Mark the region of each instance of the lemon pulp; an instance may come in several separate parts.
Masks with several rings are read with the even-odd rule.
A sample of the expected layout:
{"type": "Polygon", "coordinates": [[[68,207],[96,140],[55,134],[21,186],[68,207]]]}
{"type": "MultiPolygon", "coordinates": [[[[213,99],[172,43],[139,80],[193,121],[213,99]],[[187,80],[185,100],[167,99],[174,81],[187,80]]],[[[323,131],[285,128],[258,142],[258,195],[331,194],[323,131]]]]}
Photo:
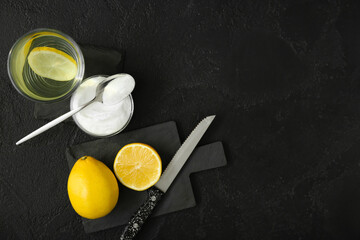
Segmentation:
{"type": "Polygon", "coordinates": [[[161,158],[154,148],[146,144],[140,143],[133,143],[125,146],[119,151],[115,159],[114,164],[114,171],[116,176],[123,185],[131,189],[139,191],[145,190],[149,188],[155,184],[159,179],[161,174],[162,168],[161,158]]]}
{"type": "Polygon", "coordinates": [[[34,72],[39,76],[59,81],[69,81],[75,78],[77,71],[77,65],[75,60],[69,55],[57,49],[50,47],[35,47],[30,53],[28,57],[28,61],[29,65],[34,72]]]}

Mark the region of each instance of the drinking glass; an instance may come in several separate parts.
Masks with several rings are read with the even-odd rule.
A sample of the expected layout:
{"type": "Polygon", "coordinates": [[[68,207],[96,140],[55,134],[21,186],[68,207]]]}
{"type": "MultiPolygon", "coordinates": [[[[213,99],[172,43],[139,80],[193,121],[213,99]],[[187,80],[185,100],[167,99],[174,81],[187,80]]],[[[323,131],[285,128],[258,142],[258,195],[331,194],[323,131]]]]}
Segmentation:
{"type": "Polygon", "coordinates": [[[11,49],[8,58],[7,64],[8,74],[11,81],[16,90],[22,95],[31,100],[39,102],[55,102],[66,98],[71,95],[74,90],[79,86],[83,78],[85,66],[83,55],[80,48],[72,38],[65,34],[57,30],[41,28],[27,33],[17,40],[11,49]]]}

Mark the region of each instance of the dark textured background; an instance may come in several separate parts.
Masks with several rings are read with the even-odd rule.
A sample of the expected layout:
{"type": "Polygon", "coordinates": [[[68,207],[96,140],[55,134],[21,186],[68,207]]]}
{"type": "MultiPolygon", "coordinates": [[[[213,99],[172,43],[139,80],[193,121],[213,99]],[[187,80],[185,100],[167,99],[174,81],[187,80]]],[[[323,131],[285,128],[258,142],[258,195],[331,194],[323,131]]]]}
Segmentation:
{"type": "Polygon", "coordinates": [[[0,5],[0,111],[0,239],[117,239],[123,230],[118,228],[87,235],[83,231],[80,219],[71,208],[66,191],[68,171],[64,153],[65,147],[92,139],[75,127],[64,124],[18,147],[14,143],[29,132],[46,123],[33,117],[33,103],[20,96],[13,88],[7,76],[6,63],[8,51],[16,39],[29,30],[40,27],[51,27],[67,33],[79,43],[126,49],[125,71],[133,75],[137,82],[134,94],[135,114],[128,130],[170,120],[176,120],[182,139],[191,131],[195,123],[208,114],[217,114],[217,119],[201,143],[223,141],[228,160],[228,167],[195,174],[192,178],[198,205],[194,208],[154,219],[144,227],[138,239],[360,239],[360,8],[359,1],[235,1],[192,1],[139,1],[135,0],[79,1],[27,1],[1,0],[0,5]]]}

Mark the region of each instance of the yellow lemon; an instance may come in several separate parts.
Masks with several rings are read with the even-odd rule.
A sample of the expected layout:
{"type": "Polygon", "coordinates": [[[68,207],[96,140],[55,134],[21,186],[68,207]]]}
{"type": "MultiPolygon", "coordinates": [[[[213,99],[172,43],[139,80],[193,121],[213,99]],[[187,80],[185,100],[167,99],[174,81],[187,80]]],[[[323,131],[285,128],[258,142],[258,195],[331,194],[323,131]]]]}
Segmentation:
{"type": "Polygon", "coordinates": [[[37,75],[59,81],[69,81],[75,78],[77,71],[77,65],[75,60],[71,56],[64,52],[54,48],[50,47],[35,47],[30,53],[28,57],[28,63],[31,68],[37,75]]]}
{"type": "Polygon", "coordinates": [[[117,180],[111,170],[103,163],[89,156],[84,156],[75,163],[69,175],[67,188],[70,201],[75,211],[81,216],[90,219],[94,219],[102,217],[110,213],[115,206],[118,200],[119,192],[117,180]]]}
{"type": "Polygon", "coordinates": [[[119,151],[115,159],[114,164],[114,171],[117,177],[122,184],[127,187],[134,190],[140,191],[145,190],[149,188],[155,184],[159,179],[161,174],[162,168],[161,158],[154,148],[146,144],[140,143],[133,143],[125,146],[119,151]]]}

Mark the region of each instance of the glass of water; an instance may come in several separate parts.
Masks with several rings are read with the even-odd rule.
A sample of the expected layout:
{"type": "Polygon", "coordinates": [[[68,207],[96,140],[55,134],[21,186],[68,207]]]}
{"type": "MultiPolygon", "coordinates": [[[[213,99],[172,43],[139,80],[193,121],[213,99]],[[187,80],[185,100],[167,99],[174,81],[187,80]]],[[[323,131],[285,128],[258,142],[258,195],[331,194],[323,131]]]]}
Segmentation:
{"type": "Polygon", "coordinates": [[[50,29],[36,29],[19,38],[10,50],[7,63],[8,73],[12,83],[19,93],[31,100],[42,102],[53,102],[61,100],[70,96],[75,89],[79,86],[83,78],[85,67],[83,55],[79,47],[73,39],[67,35],[59,31],[50,29]]]}

